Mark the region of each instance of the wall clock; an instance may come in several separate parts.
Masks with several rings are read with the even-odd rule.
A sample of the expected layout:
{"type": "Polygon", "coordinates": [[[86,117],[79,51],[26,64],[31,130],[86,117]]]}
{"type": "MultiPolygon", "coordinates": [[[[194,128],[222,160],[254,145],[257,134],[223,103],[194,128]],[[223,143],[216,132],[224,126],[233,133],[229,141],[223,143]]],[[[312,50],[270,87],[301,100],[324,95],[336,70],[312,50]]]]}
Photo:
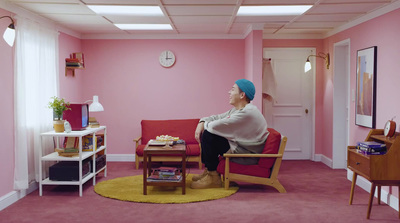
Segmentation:
{"type": "Polygon", "coordinates": [[[386,122],[384,129],[384,135],[387,137],[393,137],[395,133],[396,126],[396,122],[395,122],[391,120],[390,120],[386,122]]]}
{"type": "Polygon", "coordinates": [[[164,67],[170,67],[174,65],[175,61],[175,56],[173,52],[168,50],[162,51],[159,57],[159,60],[160,64],[164,67]]]}

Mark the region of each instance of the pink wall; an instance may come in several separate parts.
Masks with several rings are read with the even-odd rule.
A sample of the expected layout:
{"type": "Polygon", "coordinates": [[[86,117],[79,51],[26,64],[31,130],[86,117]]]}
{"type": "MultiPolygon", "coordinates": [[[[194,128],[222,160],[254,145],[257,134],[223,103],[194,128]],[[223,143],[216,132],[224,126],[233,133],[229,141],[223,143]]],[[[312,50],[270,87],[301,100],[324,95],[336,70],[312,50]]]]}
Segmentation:
{"type": "Polygon", "coordinates": [[[82,79],[83,81],[84,70],[76,69],[75,72],[75,76],[72,76],[72,71],[68,71],[66,76],[65,73],[65,58],[69,58],[71,53],[77,52],[81,52],[82,50],[81,44],[81,40],[63,33],[60,33],[59,38],[59,69],[60,97],[65,98],[67,102],[76,103],[82,103],[89,99],[82,98],[83,90],[82,79]]]}
{"type": "MultiPolygon", "coordinates": [[[[400,9],[396,10],[337,34],[326,39],[324,42],[332,48],[334,43],[339,42],[346,39],[350,39],[350,55],[351,89],[356,89],[356,60],[357,50],[363,49],[373,46],[377,46],[377,90],[376,119],[376,128],[383,128],[385,122],[395,116],[397,123],[400,123],[400,101],[396,99],[396,95],[400,95],[400,88],[398,87],[400,82],[400,76],[398,72],[400,65],[398,61],[400,57],[400,45],[398,38],[400,35],[400,29],[398,29],[398,21],[400,21],[400,9]]],[[[350,125],[350,143],[354,143],[365,138],[370,129],[355,125],[355,104],[353,101],[350,105],[351,112],[350,125]]],[[[332,90],[327,83],[326,88],[332,94],[332,90]]]]}
{"type": "MultiPolygon", "coordinates": [[[[400,57],[400,45],[398,38],[400,35],[400,29],[397,28],[400,20],[400,9],[391,12],[372,20],[363,23],[350,29],[330,37],[324,40],[325,44],[332,48],[333,44],[346,39],[350,39],[350,69],[351,75],[350,86],[351,90],[356,88],[356,59],[358,50],[373,46],[377,46],[377,74],[376,128],[383,128],[386,121],[396,116],[395,121],[399,124],[400,110],[400,101],[396,99],[400,92],[399,84],[400,82],[400,76],[398,72],[400,68],[398,61],[400,57]]],[[[354,144],[358,141],[364,140],[371,129],[355,125],[355,102],[350,103],[350,123],[349,138],[350,144],[354,144]]],[[[333,90],[332,81],[330,77],[325,83],[325,92],[332,94],[333,90]]],[[[387,187],[384,189],[398,197],[399,197],[397,188],[391,190],[387,187]]],[[[332,96],[324,100],[324,105],[332,104],[332,96]]],[[[325,138],[331,138],[331,135],[325,135],[325,138]]],[[[326,105],[323,109],[328,109],[326,105]]],[[[339,88],[343,86],[334,86],[339,88]]]]}
{"type": "MultiPolygon", "coordinates": [[[[324,97],[325,93],[323,87],[326,77],[323,60],[316,60],[316,78],[315,101],[315,133],[316,131],[315,140],[315,154],[323,154],[331,157],[332,151],[327,149],[323,138],[325,134],[324,133],[329,130],[325,129],[328,124],[324,123],[332,120],[328,117],[333,117],[332,112],[326,111],[324,108],[324,97]]],[[[323,45],[323,40],[317,39],[293,39],[295,40],[287,39],[263,39],[263,48],[288,48],[305,47],[316,48],[316,52],[325,52],[323,45]]]]}
{"type": "MultiPolygon", "coordinates": [[[[1,125],[0,134],[0,140],[1,144],[0,149],[0,169],[1,167],[0,176],[0,197],[12,191],[13,190],[14,168],[14,99],[13,95],[14,87],[14,72],[13,65],[14,49],[5,42],[1,35],[0,42],[0,65],[1,69],[0,74],[0,102],[1,106],[0,113],[0,121],[1,125]]],[[[11,22],[9,19],[0,19],[0,29],[2,33],[11,22]]],[[[4,16],[6,15],[13,16],[10,12],[0,9],[0,15],[4,16]]]]}
{"type": "Polygon", "coordinates": [[[92,114],[103,125],[107,125],[108,131],[108,154],[134,154],[134,145],[132,139],[141,136],[140,121],[144,119],[175,119],[198,118],[224,112],[231,108],[228,101],[228,91],[237,79],[244,78],[244,40],[82,40],[83,51],[85,55],[86,69],[76,78],[82,78],[83,99],[91,98],[93,94],[98,96],[106,111],[92,114]],[[175,53],[176,59],[175,65],[170,68],[164,68],[159,64],[158,59],[161,52],[168,49],[175,53]]]}

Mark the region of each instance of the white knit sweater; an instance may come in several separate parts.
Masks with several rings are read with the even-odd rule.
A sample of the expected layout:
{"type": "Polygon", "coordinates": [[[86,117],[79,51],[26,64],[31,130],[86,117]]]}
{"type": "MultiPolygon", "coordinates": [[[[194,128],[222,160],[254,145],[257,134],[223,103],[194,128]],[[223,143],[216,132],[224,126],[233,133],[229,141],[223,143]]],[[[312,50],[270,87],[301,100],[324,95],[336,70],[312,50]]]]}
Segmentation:
{"type": "MultiPolygon", "coordinates": [[[[200,121],[204,121],[204,128],[209,132],[218,135],[227,139],[229,143],[232,153],[260,153],[262,152],[269,133],[267,129],[267,122],[257,107],[249,103],[243,108],[238,110],[234,108],[222,114],[209,116],[201,119],[200,121]]],[[[233,161],[243,164],[257,164],[258,159],[245,158],[241,159],[234,158],[233,161]]]]}

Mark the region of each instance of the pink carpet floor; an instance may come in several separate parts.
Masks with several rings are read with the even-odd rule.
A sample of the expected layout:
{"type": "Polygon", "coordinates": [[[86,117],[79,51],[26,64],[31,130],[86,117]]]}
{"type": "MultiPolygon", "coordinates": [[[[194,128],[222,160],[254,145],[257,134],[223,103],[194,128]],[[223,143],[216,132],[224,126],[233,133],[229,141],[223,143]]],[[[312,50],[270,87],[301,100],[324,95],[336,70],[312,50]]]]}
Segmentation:
{"type": "MultiPolygon", "coordinates": [[[[193,223],[215,222],[219,223],[252,222],[305,222],[309,223],[318,222],[400,222],[397,211],[386,204],[378,205],[375,197],[370,220],[366,219],[367,206],[369,194],[357,186],[352,206],[348,204],[351,182],[346,179],[346,170],[334,170],[319,162],[305,161],[283,161],[279,178],[288,193],[282,194],[267,186],[239,183],[240,188],[237,193],[229,197],[217,200],[184,204],[155,204],[127,202],[105,198],[96,194],[93,189],[91,180],[84,185],[83,197],[79,197],[79,191],[77,186],[45,186],[42,198],[35,191],[0,212],[0,221],[9,223],[18,222],[56,223],[73,222],[109,222],[113,223],[124,222],[138,222],[142,223],[151,222],[182,222],[193,223]]],[[[101,175],[96,180],[101,181],[126,176],[142,174],[142,169],[135,170],[133,163],[119,162],[108,162],[108,177],[101,175]]],[[[193,164],[190,169],[190,173],[201,173],[193,164]]]]}

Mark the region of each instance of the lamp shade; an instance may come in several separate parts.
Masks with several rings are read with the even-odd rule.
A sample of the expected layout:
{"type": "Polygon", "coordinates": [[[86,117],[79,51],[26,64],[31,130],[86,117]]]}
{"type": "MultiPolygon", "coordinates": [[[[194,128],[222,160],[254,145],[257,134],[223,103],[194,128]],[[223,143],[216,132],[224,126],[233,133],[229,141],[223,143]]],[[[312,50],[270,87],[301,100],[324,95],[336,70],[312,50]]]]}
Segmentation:
{"type": "Polygon", "coordinates": [[[11,25],[6,29],[6,31],[4,33],[3,37],[4,39],[7,43],[9,45],[12,47],[14,43],[15,37],[15,29],[14,29],[10,27],[11,25]]]}
{"type": "Polygon", "coordinates": [[[89,105],[89,112],[97,112],[104,111],[104,110],[103,106],[99,103],[98,98],[98,96],[96,95],[93,96],[93,100],[92,104],[89,105]]]}
{"type": "Polygon", "coordinates": [[[309,72],[307,71],[311,70],[311,64],[309,60],[307,60],[304,67],[304,72],[309,72]]]}

